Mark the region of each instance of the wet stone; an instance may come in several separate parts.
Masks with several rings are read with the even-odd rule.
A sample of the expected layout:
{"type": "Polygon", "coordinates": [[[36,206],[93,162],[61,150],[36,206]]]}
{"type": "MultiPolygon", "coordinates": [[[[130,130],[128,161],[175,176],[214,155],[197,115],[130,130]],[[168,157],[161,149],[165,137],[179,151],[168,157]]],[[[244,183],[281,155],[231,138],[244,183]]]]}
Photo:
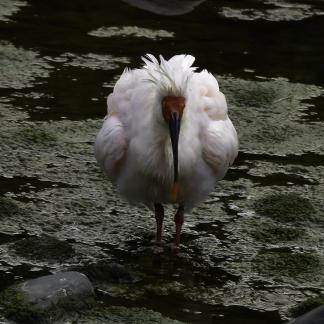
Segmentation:
{"type": "Polygon", "coordinates": [[[94,295],[94,290],[91,283],[84,274],[77,272],[62,272],[51,275],[45,276],[30,280],[20,284],[8,288],[0,294],[0,305],[6,317],[19,323],[49,323],[49,319],[58,319],[63,316],[64,312],[83,309],[87,307],[92,303],[94,295]]]}

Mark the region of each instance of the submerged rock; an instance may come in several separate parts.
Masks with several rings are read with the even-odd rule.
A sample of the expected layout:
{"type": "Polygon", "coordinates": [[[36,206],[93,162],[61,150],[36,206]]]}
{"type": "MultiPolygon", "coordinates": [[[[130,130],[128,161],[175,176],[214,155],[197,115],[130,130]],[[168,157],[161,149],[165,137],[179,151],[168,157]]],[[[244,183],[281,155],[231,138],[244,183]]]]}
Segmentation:
{"type": "Polygon", "coordinates": [[[324,306],[320,306],[300,317],[291,322],[290,324],[320,324],[324,323],[324,306]]]}
{"type": "Polygon", "coordinates": [[[88,306],[91,301],[94,294],[94,290],[92,284],[84,274],[77,272],[62,272],[52,275],[45,276],[30,280],[16,286],[10,287],[1,293],[0,298],[0,305],[6,317],[19,323],[47,323],[49,319],[58,319],[63,315],[64,311],[71,311],[81,309],[88,306]]]}
{"type": "Polygon", "coordinates": [[[122,0],[125,2],[133,6],[159,15],[172,16],[183,15],[188,13],[194,10],[194,8],[206,0],[174,0],[171,2],[166,3],[165,1],[157,0],[152,1],[144,0],[122,0]]]}
{"type": "MultiPolygon", "coordinates": [[[[303,318],[305,317],[300,315],[302,315],[310,313],[313,313],[313,310],[316,309],[320,308],[320,306],[324,305],[324,297],[323,295],[319,295],[319,296],[309,298],[302,302],[298,304],[298,305],[291,309],[291,314],[295,317],[299,316],[299,318],[303,318]]],[[[323,318],[323,323],[324,321],[324,316],[323,318]]]]}

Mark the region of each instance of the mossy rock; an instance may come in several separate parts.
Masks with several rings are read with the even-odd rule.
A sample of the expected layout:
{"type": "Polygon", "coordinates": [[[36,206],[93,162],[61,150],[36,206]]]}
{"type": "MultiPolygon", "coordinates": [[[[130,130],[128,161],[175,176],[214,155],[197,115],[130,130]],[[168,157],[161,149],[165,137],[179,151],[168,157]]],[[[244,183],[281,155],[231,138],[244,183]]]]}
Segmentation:
{"type": "Polygon", "coordinates": [[[259,224],[255,224],[249,232],[253,238],[261,242],[270,243],[285,242],[297,240],[305,235],[304,231],[302,229],[298,228],[289,227],[272,224],[266,223],[261,223],[259,224]]]}
{"type": "Polygon", "coordinates": [[[77,272],[58,272],[58,273],[33,279],[17,284],[6,289],[0,293],[0,310],[5,317],[20,324],[40,324],[55,323],[67,314],[77,312],[91,308],[95,304],[93,287],[91,283],[84,274],[77,272]]]}
{"type": "Polygon", "coordinates": [[[23,214],[25,214],[25,211],[19,207],[18,202],[10,198],[2,197],[0,197],[0,219],[8,218],[23,214]]]}
{"type": "Polygon", "coordinates": [[[61,241],[53,237],[42,236],[44,237],[31,237],[26,239],[22,239],[15,242],[12,246],[16,254],[20,256],[38,260],[41,261],[50,261],[61,262],[73,256],[75,251],[69,242],[61,241]]]}
{"type": "Polygon", "coordinates": [[[314,220],[316,217],[316,212],[313,206],[309,200],[295,193],[282,193],[278,194],[272,194],[262,198],[255,202],[255,211],[259,214],[263,216],[269,217],[277,221],[282,222],[295,222],[309,220],[314,220]]]}
{"type": "Polygon", "coordinates": [[[313,253],[302,253],[280,252],[263,252],[265,253],[260,253],[255,257],[253,265],[256,270],[261,273],[271,276],[275,277],[280,276],[289,276],[296,277],[305,275],[311,273],[313,274],[320,269],[321,265],[321,261],[317,255],[313,253]]]}
{"type": "Polygon", "coordinates": [[[324,305],[324,297],[323,295],[319,295],[319,296],[309,298],[302,302],[297,305],[290,310],[292,316],[297,317],[302,315],[320,306],[324,305]]]}
{"type": "Polygon", "coordinates": [[[5,317],[16,322],[20,324],[35,324],[33,323],[45,324],[49,323],[46,319],[47,311],[39,309],[27,301],[27,296],[20,290],[20,285],[15,285],[17,286],[10,287],[3,291],[0,295],[0,308],[5,317]]]}

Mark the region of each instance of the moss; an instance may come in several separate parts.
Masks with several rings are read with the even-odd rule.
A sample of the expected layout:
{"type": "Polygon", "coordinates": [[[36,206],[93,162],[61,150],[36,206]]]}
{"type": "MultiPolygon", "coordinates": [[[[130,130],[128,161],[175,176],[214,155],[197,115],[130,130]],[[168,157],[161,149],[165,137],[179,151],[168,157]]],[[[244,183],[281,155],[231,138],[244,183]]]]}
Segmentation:
{"type": "Polygon", "coordinates": [[[17,215],[19,215],[24,214],[24,210],[21,209],[16,201],[10,198],[2,197],[0,197],[0,219],[4,218],[13,217],[17,215]]]}
{"type": "Polygon", "coordinates": [[[24,293],[20,290],[19,286],[15,286],[5,289],[0,295],[0,306],[5,316],[5,317],[18,323],[23,323],[27,324],[32,323],[44,323],[44,316],[46,315],[45,311],[38,309],[28,302],[24,293]]]}
{"type": "Polygon", "coordinates": [[[283,193],[279,194],[272,194],[262,198],[257,201],[254,206],[257,213],[264,216],[270,217],[275,220],[282,222],[293,222],[314,219],[314,217],[316,212],[309,200],[295,193],[288,193],[286,194],[283,193]]]}
{"type": "Polygon", "coordinates": [[[291,315],[295,317],[301,316],[302,315],[316,308],[316,307],[324,305],[324,296],[322,295],[318,296],[309,298],[302,302],[297,305],[290,310],[291,315]]]}
{"type": "Polygon", "coordinates": [[[144,308],[133,307],[115,306],[104,307],[100,306],[102,307],[97,307],[85,312],[81,312],[78,321],[79,324],[98,323],[126,323],[141,324],[139,323],[166,324],[178,324],[183,323],[164,316],[160,313],[144,308]]]}
{"type": "Polygon", "coordinates": [[[278,242],[292,241],[304,236],[304,232],[302,229],[289,227],[285,227],[267,223],[263,223],[259,224],[255,224],[255,227],[249,231],[252,237],[257,240],[263,242],[274,243],[278,242]]]}
{"type": "Polygon", "coordinates": [[[307,273],[313,273],[320,268],[321,264],[319,257],[315,254],[309,253],[302,253],[280,252],[267,252],[258,254],[254,260],[253,266],[258,272],[263,273],[270,276],[291,276],[295,277],[300,275],[304,275],[307,273]]]}
{"type": "Polygon", "coordinates": [[[23,239],[18,241],[13,244],[13,248],[18,255],[42,261],[50,260],[55,261],[61,262],[68,258],[72,257],[74,253],[74,249],[68,242],[60,241],[53,237],[30,237],[32,238],[23,239]]]}
{"type": "Polygon", "coordinates": [[[30,142],[34,143],[41,144],[53,143],[57,141],[57,135],[52,132],[48,130],[44,127],[36,126],[29,126],[23,128],[19,130],[19,134],[22,138],[24,142],[30,142]]]}
{"type": "Polygon", "coordinates": [[[53,323],[57,320],[63,317],[67,308],[67,312],[71,305],[70,301],[69,303],[62,305],[52,305],[51,307],[44,309],[39,308],[35,305],[29,302],[26,295],[21,289],[21,285],[20,284],[12,286],[6,289],[0,293],[0,307],[2,310],[4,316],[10,320],[12,320],[20,324],[33,324],[37,323],[42,324],[53,323]]]}

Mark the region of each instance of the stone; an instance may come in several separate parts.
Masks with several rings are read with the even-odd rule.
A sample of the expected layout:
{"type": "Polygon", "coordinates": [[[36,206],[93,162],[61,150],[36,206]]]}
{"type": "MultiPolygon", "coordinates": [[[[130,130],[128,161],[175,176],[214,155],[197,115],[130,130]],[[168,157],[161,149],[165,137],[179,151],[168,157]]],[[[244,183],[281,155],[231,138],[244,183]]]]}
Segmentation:
{"type": "Polygon", "coordinates": [[[303,315],[299,317],[290,323],[291,324],[320,324],[324,323],[324,305],[322,305],[303,315]]]}
{"type": "Polygon", "coordinates": [[[88,278],[84,274],[77,272],[71,271],[69,272],[62,272],[26,281],[21,287],[22,292],[26,294],[28,301],[34,305],[42,309],[48,308],[52,305],[62,304],[70,301],[83,303],[83,299],[94,295],[94,290],[92,285],[88,278]]]}
{"type": "Polygon", "coordinates": [[[6,317],[19,323],[47,323],[48,318],[57,319],[63,316],[64,312],[83,309],[89,306],[94,297],[94,289],[90,281],[84,274],[78,272],[70,271],[68,272],[61,272],[51,275],[44,276],[26,281],[20,284],[8,288],[0,294],[0,306],[3,312],[6,317]]]}

